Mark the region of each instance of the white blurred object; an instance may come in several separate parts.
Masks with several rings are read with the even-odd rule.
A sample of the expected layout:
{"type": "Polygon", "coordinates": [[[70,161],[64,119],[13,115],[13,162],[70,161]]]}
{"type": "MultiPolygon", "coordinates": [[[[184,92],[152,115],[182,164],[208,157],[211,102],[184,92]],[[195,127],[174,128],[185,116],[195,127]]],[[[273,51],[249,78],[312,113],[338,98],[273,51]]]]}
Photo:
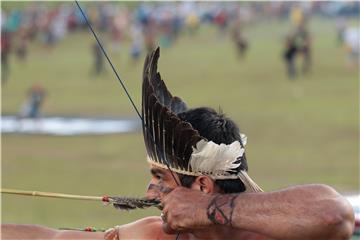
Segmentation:
{"type": "Polygon", "coordinates": [[[140,129],[140,121],[133,119],[116,119],[94,118],[84,118],[76,117],[72,118],[68,117],[54,117],[32,118],[20,118],[16,116],[1,116],[1,133],[41,134],[56,135],[77,135],[94,134],[98,135],[102,134],[123,133],[133,132],[140,129]]]}
{"type": "Polygon", "coordinates": [[[360,43],[360,28],[354,27],[350,27],[346,29],[344,35],[344,41],[347,46],[354,52],[359,53],[360,43]]]}

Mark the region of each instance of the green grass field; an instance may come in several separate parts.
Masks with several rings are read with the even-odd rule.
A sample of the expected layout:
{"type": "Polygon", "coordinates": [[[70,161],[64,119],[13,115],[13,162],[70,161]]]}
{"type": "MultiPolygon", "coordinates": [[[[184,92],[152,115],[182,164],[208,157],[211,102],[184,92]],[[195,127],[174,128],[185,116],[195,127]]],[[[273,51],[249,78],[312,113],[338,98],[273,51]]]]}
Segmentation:
{"type": "MultiPolygon", "coordinates": [[[[343,193],[358,191],[359,147],[358,109],[359,70],[346,68],[344,50],[336,46],[334,21],[315,19],[310,26],[313,36],[313,73],[308,76],[299,76],[294,82],[287,79],[282,59],[282,39],[288,29],[288,24],[271,21],[257,24],[247,31],[251,43],[247,58],[241,61],[237,58],[230,38],[217,39],[215,29],[203,28],[196,37],[182,36],[172,48],[161,50],[159,68],[170,90],[187,101],[190,107],[204,106],[219,107],[239,124],[241,129],[248,137],[247,154],[251,176],[267,191],[273,190],[296,184],[313,183],[326,183],[343,193]]],[[[28,190],[49,191],[90,195],[120,195],[143,196],[149,178],[142,135],[138,133],[119,135],[66,137],[7,135],[2,135],[2,187],[28,190]]],[[[90,47],[94,40],[88,31],[67,36],[53,51],[48,51],[36,42],[31,44],[28,62],[22,63],[12,58],[11,75],[8,83],[2,86],[2,112],[16,114],[31,83],[40,82],[46,87],[48,94],[43,110],[44,115],[125,116],[136,116],[133,109],[108,66],[107,73],[100,78],[92,78],[89,73],[92,62],[90,47]]],[[[24,197],[2,196],[2,222],[42,224],[53,227],[82,227],[86,226],[107,227],[128,222],[149,214],[160,214],[157,210],[118,212],[110,207],[103,207],[101,203],[24,197]]],[[[142,61],[134,66],[128,58],[129,42],[122,46],[122,54],[109,54],[136,103],[140,108],[142,61]]]]}

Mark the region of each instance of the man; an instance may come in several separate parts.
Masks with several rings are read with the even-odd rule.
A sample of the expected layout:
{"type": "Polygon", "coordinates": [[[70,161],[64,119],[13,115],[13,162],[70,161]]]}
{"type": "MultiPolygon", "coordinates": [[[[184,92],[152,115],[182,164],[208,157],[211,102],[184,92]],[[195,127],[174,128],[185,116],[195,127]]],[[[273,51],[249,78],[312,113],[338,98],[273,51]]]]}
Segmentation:
{"type": "Polygon", "coordinates": [[[248,168],[245,153],[246,137],[239,130],[234,122],[209,108],[187,109],[186,105],[181,99],[170,94],[157,71],[157,61],[159,57],[158,49],[146,58],[144,70],[142,109],[143,134],[152,176],[146,196],[151,199],[160,199],[162,203],[161,217],[150,217],[128,224],[109,229],[105,234],[47,229],[40,226],[4,225],[2,230],[3,238],[23,238],[72,239],[77,238],[100,239],[104,237],[109,240],[140,239],[237,239],[244,240],[259,239],[297,239],[301,240],[332,239],[349,239],[353,231],[354,215],[348,202],[332,189],[323,185],[311,185],[297,186],[277,191],[265,193],[247,174],[248,168]]]}
{"type": "Polygon", "coordinates": [[[22,107],[19,114],[21,118],[37,118],[41,115],[40,113],[40,109],[44,102],[46,96],[46,92],[43,86],[39,84],[35,84],[31,86],[31,87],[27,92],[27,98],[22,107]]]}
{"type": "Polygon", "coordinates": [[[5,84],[8,79],[10,71],[10,62],[9,55],[10,57],[12,38],[11,34],[8,29],[2,28],[1,31],[1,40],[0,44],[1,50],[1,70],[2,68],[1,75],[1,84],[5,84]]]}
{"type": "Polygon", "coordinates": [[[283,56],[285,61],[287,72],[288,78],[291,79],[295,79],[296,75],[297,75],[296,66],[296,57],[298,53],[298,48],[296,44],[295,37],[293,34],[290,34],[286,37],[284,54],[283,56]]]}
{"type": "Polygon", "coordinates": [[[311,70],[311,60],[312,55],[311,42],[311,35],[308,29],[307,28],[307,23],[304,19],[299,25],[296,30],[295,33],[295,39],[297,46],[298,51],[302,56],[302,73],[305,74],[309,73],[311,70]]]}
{"type": "Polygon", "coordinates": [[[248,42],[245,36],[244,31],[244,25],[243,21],[239,16],[238,18],[235,22],[232,31],[232,37],[234,42],[237,49],[238,56],[241,58],[245,57],[246,52],[248,48],[248,42]]]}

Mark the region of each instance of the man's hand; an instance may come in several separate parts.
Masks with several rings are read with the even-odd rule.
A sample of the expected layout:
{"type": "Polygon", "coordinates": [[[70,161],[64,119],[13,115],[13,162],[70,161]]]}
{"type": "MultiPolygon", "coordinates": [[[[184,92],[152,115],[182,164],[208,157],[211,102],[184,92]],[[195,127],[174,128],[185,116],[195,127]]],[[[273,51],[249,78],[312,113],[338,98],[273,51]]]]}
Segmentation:
{"type": "Polygon", "coordinates": [[[166,233],[171,234],[176,232],[180,232],[207,227],[212,224],[207,215],[207,209],[215,195],[206,194],[200,191],[191,190],[187,188],[178,187],[163,198],[162,203],[164,207],[163,210],[163,219],[164,217],[163,229],[166,233]]]}
{"type": "Polygon", "coordinates": [[[105,232],[104,239],[107,240],[119,240],[119,227],[117,226],[114,227],[109,229],[105,232]]]}
{"type": "Polygon", "coordinates": [[[212,225],[222,225],[250,232],[254,232],[272,239],[300,240],[309,239],[315,240],[344,239],[349,239],[353,231],[354,225],[354,214],[352,209],[348,202],[332,188],[325,185],[313,184],[290,187],[279,191],[259,193],[223,194],[206,194],[200,191],[192,190],[180,187],[176,188],[162,199],[164,217],[163,230],[167,233],[180,232],[212,227],[212,225]]]}

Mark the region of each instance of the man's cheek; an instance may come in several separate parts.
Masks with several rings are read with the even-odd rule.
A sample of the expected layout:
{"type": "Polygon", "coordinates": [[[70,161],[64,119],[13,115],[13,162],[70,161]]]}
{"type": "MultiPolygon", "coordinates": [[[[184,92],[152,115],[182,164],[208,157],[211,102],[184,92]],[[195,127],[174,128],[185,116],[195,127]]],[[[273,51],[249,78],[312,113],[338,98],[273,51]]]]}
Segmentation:
{"type": "Polygon", "coordinates": [[[160,187],[157,185],[153,184],[149,184],[147,191],[147,198],[151,199],[155,199],[160,198],[160,187]]]}
{"type": "Polygon", "coordinates": [[[175,189],[173,188],[172,188],[161,185],[160,188],[161,193],[165,194],[169,193],[173,190],[175,189]]]}

